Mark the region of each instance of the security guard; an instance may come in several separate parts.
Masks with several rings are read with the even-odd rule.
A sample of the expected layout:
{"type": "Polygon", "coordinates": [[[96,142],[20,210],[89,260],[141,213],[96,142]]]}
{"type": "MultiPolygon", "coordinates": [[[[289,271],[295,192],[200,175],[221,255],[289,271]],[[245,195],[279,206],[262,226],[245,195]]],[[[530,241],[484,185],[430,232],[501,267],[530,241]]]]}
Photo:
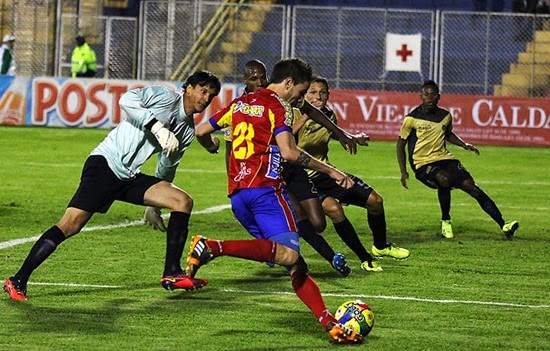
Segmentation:
{"type": "Polygon", "coordinates": [[[75,39],[76,43],[76,47],[74,48],[71,60],[72,64],[71,70],[73,79],[75,77],[95,77],[97,67],[96,60],[96,55],[93,49],[86,43],[85,39],[82,35],[78,35],[75,39]]]}

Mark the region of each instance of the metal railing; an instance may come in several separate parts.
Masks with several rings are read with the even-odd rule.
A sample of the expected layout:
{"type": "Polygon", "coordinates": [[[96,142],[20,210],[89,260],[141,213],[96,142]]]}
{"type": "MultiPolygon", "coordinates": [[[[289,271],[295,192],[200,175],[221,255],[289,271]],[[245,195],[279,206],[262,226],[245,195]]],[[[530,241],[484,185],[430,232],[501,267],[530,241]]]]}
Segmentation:
{"type": "Polygon", "coordinates": [[[548,96],[550,83],[550,15],[482,12],[425,11],[371,8],[294,6],[255,4],[244,0],[226,1],[182,0],[142,0],[140,18],[114,18],[77,13],[71,4],[72,14],[62,14],[65,4],[76,0],[45,0],[37,3],[13,2],[11,22],[5,25],[17,38],[14,52],[17,62],[17,74],[24,76],[66,75],[74,36],[84,23],[97,23],[86,27],[95,33],[87,33],[98,57],[98,62],[104,69],[97,75],[110,78],[183,81],[193,70],[206,68],[219,56],[232,58],[230,65],[231,74],[218,74],[228,83],[239,83],[241,66],[252,57],[264,61],[269,68],[278,60],[288,54],[300,57],[311,63],[317,73],[327,78],[333,87],[343,89],[364,89],[398,91],[416,91],[420,80],[430,78],[435,79],[445,93],[516,96],[548,96]],[[419,71],[389,71],[385,70],[386,36],[389,32],[403,35],[421,33],[421,55],[419,71]],[[247,37],[246,51],[226,53],[221,49],[223,37],[247,37]],[[263,16],[254,29],[244,28],[241,7],[253,8],[264,6],[263,12],[250,11],[249,16],[263,16]]]}
{"type": "MultiPolygon", "coordinates": [[[[210,53],[215,47],[225,30],[229,27],[234,25],[233,19],[238,7],[234,6],[235,1],[225,0],[218,10],[208,23],[185,57],[178,66],[170,78],[170,80],[177,81],[184,81],[189,74],[198,69],[206,66],[206,59],[210,53]],[[231,4],[231,6],[226,5],[231,4]]],[[[243,0],[238,0],[237,3],[239,5],[245,2],[243,0]]]]}

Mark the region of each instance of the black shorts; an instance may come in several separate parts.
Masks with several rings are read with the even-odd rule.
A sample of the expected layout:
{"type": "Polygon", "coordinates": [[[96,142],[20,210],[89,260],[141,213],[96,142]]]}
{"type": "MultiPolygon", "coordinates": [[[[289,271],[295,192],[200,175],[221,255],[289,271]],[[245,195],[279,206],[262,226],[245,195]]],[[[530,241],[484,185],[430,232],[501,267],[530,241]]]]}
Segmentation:
{"type": "Polygon", "coordinates": [[[73,197],[70,201],[67,207],[74,207],[92,213],[99,212],[105,214],[115,200],[118,200],[138,205],[144,205],[144,194],[149,188],[162,180],[158,178],[140,173],[134,179],[128,180],[121,180],[113,173],[104,157],[96,155],[91,155],[86,161],[83,167],[80,184],[73,197]]]}
{"type": "Polygon", "coordinates": [[[340,203],[345,204],[350,204],[362,207],[365,207],[366,204],[370,195],[374,189],[354,175],[348,174],[354,181],[355,183],[351,188],[347,189],[340,186],[331,178],[326,174],[320,173],[311,178],[320,195],[321,202],[325,198],[329,196],[339,200],[340,203]]]}
{"type": "Polygon", "coordinates": [[[437,161],[423,166],[417,169],[415,173],[416,178],[428,187],[436,189],[437,187],[436,176],[439,171],[446,171],[450,176],[450,186],[455,188],[459,187],[465,180],[472,179],[471,175],[461,163],[460,161],[455,159],[456,160],[447,160],[437,161]]]}
{"type": "Polygon", "coordinates": [[[287,191],[296,197],[298,201],[302,201],[307,200],[313,198],[318,198],[319,195],[312,181],[308,177],[307,173],[304,168],[297,165],[294,165],[287,162],[282,163],[282,177],[286,185],[287,191]]]}

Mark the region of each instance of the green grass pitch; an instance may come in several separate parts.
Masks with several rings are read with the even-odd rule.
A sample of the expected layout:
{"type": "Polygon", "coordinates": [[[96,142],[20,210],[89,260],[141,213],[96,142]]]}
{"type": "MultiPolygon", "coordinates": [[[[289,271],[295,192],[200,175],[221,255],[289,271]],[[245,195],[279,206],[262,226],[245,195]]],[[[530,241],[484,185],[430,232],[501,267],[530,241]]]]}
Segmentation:
{"type": "MultiPolygon", "coordinates": [[[[345,253],[353,271],[349,278],[342,278],[304,242],[302,251],[330,309],[334,312],[340,303],[358,297],[370,305],[375,315],[375,326],[363,345],[351,346],[358,350],[550,350],[550,215],[549,148],[479,147],[481,156],[451,146],[451,151],[463,162],[481,187],[498,204],[506,219],[519,219],[521,226],[513,240],[505,240],[499,228],[467,194],[453,191],[452,212],[455,238],[450,240],[438,236],[440,215],[435,192],[411,178],[408,191],[401,187],[393,142],[374,141],[351,157],[335,142],[329,154],[334,165],[363,179],[384,197],[389,240],[412,251],[410,259],[401,262],[385,259],[380,262],[384,273],[361,272],[359,261],[338,238],[330,222],[324,234],[337,252],[345,253]]],[[[140,223],[143,208],[116,202],[107,214],[94,216],[83,232],[67,241],[32,275],[28,290],[28,301],[11,301],[2,293],[0,304],[0,345],[6,350],[331,350],[343,348],[332,343],[308,309],[294,296],[289,279],[282,267],[269,268],[264,264],[222,256],[200,269],[199,276],[209,279],[209,285],[197,292],[166,292],[159,284],[164,258],[165,236],[140,223]]],[[[38,235],[58,221],[78,184],[81,168],[89,152],[108,134],[106,130],[0,127],[0,278],[5,279],[18,269],[38,235]]],[[[185,155],[174,182],[194,196],[195,206],[190,225],[190,235],[200,234],[218,239],[251,238],[234,219],[228,207],[223,152],[211,156],[195,142],[185,155]]],[[[364,210],[348,206],[345,212],[369,250],[373,241],[364,210]]],[[[154,169],[154,159],[143,168],[150,175],[154,169]]]]}

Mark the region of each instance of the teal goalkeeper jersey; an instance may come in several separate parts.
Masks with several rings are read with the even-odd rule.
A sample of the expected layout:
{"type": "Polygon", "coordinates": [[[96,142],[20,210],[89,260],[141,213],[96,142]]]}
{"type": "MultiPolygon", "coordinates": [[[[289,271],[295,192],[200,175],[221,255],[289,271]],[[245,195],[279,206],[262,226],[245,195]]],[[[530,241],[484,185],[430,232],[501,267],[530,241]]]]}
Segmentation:
{"type": "Polygon", "coordinates": [[[185,114],[183,103],[183,96],[179,93],[168,88],[160,86],[152,86],[139,89],[130,90],[122,96],[119,102],[120,107],[126,112],[127,118],[120,122],[90,154],[105,156],[109,166],[118,178],[123,180],[132,179],[139,173],[142,166],[153,154],[158,153],[157,165],[155,175],[159,178],[172,182],[175,176],[175,172],[181,158],[195,137],[195,129],[193,117],[185,114]],[[168,157],[164,154],[155,137],[150,131],[143,127],[154,118],[159,121],[175,135],[179,142],[179,149],[168,157]]]}

